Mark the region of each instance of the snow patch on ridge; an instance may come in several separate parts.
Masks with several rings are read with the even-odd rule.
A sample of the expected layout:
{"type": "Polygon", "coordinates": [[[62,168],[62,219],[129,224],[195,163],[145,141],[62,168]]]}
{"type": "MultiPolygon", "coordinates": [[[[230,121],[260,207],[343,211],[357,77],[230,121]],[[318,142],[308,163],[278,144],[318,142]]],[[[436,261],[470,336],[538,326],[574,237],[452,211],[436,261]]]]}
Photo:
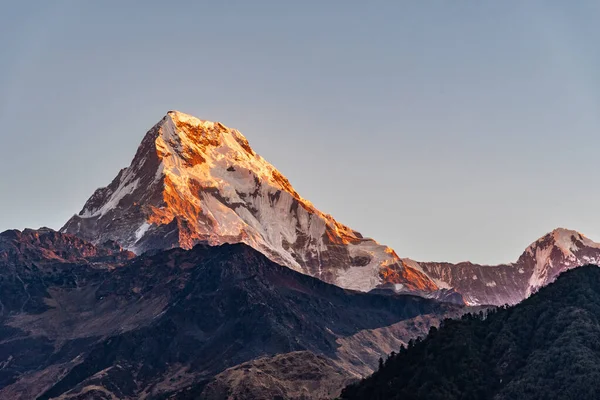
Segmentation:
{"type": "Polygon", "coordinates": [[[86,210],[79,216],[83,218],[102,217],[109,211],[117,207],[119,203],[124,197],[133,193],[137,188],[139,183],[139,179],[137,179],[132,182],[128,182],[130,176],[128,176],[123,178],[121,185],[117,189],[102,206],[98,209],[94,211],[90,210],[86,210]]]}
{"type": "Polygon", "coordinates": [[[577,239],[581,236],[578,232],[566,230],[567,229],[557,229],[552,232],[552,236],[557,247],[561,250],[564,255],[568,257],[574,252],[578,250],[577,246],[573,239],[577,239]]]}
{"type": "Polygon", "coordinates": [[[136,241],[139,241],[147,232],[151,226],[151,224],[147,222],[145,222],[136,230],[135,235],[136,241]]]}

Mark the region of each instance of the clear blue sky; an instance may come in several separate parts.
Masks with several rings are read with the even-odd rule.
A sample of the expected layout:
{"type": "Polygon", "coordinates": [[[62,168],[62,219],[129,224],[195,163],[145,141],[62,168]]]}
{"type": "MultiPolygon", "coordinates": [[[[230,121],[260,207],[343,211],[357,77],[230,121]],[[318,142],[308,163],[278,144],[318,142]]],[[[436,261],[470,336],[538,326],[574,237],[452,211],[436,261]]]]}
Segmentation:
{"type": "Polygon", "coordinates": [[[127,166],[145,132],[171,108],[241,129],[254,148],[289,178],[300,194],[342,222],[394,248],[399,255],[424,260],[494,262],[515,260],[528,244],[559,225],[580,231],[600,241],[600,186],[597,181],[600,143],[600,2],[594,1],[189,1],[24,1],[4,3],[0,15],[0,105],[1,131],[0,229],[48,226],[58,229],[72,214],[77,213],[94,190],[109,183],[121,167],[127,166]]]}

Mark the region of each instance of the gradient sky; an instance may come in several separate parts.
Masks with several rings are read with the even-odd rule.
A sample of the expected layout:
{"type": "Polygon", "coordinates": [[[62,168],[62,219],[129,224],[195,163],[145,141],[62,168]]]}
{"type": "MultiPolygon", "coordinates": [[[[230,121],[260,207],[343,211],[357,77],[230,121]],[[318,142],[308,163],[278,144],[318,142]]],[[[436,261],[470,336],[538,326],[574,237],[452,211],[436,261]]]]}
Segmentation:
{"type": "Polygon", "coordinates": [[[600,143],[600,2],[594,1],[225,1],[58,1],[13,1],[3,5],[0,17],[0,105],[1,131],[0,229],[48,226],[58,229],[73,214],[78,212],[96,187],[107,185],[122,167],[128,166],[144,133],[169,110],[175,109],[239,129],[248,139],[253,148],[287,176],[300,194],[336,219],[395,249],[399,255],[419,259],[492,263],[514,261],[529,243],[558,226],[574,229],[600,241],[599,185],[597,179],[600,143]]]}

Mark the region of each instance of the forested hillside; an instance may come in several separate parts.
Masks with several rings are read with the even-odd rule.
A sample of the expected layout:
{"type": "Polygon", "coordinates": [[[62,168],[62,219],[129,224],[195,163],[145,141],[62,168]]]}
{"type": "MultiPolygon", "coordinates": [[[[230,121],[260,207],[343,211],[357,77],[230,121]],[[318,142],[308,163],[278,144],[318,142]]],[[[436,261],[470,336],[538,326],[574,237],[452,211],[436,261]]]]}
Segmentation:
{"type": "Polygon", "coordinates": [[[445,399],[502,399],[594,399],[600,392],[600,268],[593,265],[574,269],[563,274],[552,284],[516,306],[473,315],[467,314],[460,320],[445,320],[439,330],[432,327],[427,339],[410,343],[408,348],[391,355],[372,376],[346,388],[342,394],[342,399],[352,400],[361,399],[445,399]]]}

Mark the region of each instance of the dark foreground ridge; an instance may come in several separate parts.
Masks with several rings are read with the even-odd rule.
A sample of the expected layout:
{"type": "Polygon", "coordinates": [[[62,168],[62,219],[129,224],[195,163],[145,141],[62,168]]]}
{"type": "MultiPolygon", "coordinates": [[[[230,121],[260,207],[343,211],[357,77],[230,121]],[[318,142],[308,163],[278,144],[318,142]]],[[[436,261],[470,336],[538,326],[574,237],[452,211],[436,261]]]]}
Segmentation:
{"type": "MultiPolygon", "coordinates": [[[[380,332],[369,336],[371,330],[383,330],[406,323],[404,337],[413,336],[450,313],[459,312],[459,307],[413,296],[386,296],[345,290],[276,264],[257,251],[243,244],[212,247],[199,245],[188,251],[177,249],[134,258],[113,244],[97,247],[74,237],[49,230],[19,232],[14,230],[0,236],[0,399],[77,399],[196,398],[210,385],[210,398],[227,398],[228,392],[235,390],[236,374],[246,366],[227,372],[211,385],[212,380],[227,369],[263,357],[253,365],[290,364],[294,369],[285,374],[274,371],[272,376],[281,384],[277,392],[260,394],[268,397],[303,398],[307,386],[321,390],[321,397],[333,397],[364,368],[376,362],[383,349],[394,344],[403,333],[397,328],[387,337],[380,332]],[[410,324],[413,318],[419,319],[419,326],[410,324]],[[315,375],[313,366],[324,373],[315,375]],[[280,354],[290,355],[267,359],[280,354]]],[[[243,381],[247,389],[264,381],[262,376],[243,381]]]]}
{"type": "Polygon", "coordinates": [[[433,328],[425,340],[413,343],[388,359],[380,369],[370,377],[345,389],[341,397],[346,400],[369,399],[445,399],[495,399],[499,400],[522,399],[528,400],[539,399],[596,399],[600,390],[600,267],[584,266],[564,273],[552,284],[516,306],[491,312],[487,317],[466,315],[460,320],[445,320],[440,330],[433,328]]]}

